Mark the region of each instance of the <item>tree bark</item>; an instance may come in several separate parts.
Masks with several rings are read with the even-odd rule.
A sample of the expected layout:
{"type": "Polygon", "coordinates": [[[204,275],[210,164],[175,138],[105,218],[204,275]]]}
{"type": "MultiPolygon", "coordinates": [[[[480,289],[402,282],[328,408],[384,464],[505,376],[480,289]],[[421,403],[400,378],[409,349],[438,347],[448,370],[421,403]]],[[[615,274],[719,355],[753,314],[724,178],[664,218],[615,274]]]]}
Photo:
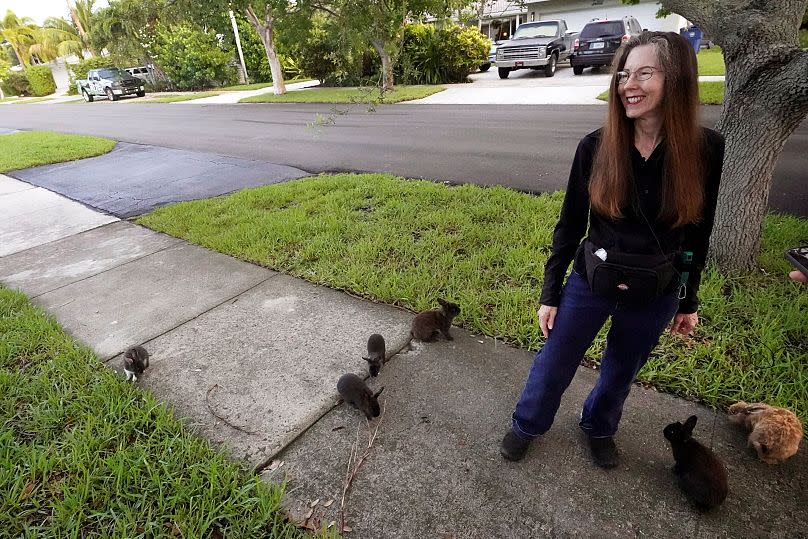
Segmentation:
{"type": "Polygon", "coordinates": [[[726,137],[726,149],[715,223],[711,239],[710,258],[723,273],[754,270],[761,242],[762,226],[767,210],[774,168],[786,140],[808,114],[808,52],[799,48],[797,34],[808,0],[661,0],[664,7],[695,22],[722,47],[726,63],[725,97],[722,112],[716,128],[726,137]]]}
{"type": "Polygon", "coordinates": [[[373,47],[376,49],[380,56],[382,62],[383,76],[382,90],[385,92],[394,90],[394,78],[392,60],[387,50],[386,50],[384,41],[380,39],[371,39],[370,41],[373,47]]]}
{"type": "Polygon", "coordinates": [[[274,17],[271,6],[267,4],[263,24],[249,4],[246,9],[248,18],[260,37],[264,45],[272,76],[274,95],[280,95],[286,93],[286,89],[283,77],[283,70],[278,57],[275,51],[274,40],[274,17]]]}

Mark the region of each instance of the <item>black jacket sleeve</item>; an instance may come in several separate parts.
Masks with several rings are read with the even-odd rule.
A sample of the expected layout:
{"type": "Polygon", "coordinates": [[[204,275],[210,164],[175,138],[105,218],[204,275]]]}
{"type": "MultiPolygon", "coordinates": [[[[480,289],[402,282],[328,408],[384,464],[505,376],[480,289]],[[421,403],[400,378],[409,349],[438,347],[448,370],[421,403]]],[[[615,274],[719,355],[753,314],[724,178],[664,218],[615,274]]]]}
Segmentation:
{"type": "Polygon", "coordinates": [[[680,300],[678,313],[689,314],[698,311],[698,292],[701,280],[701,276],[706,260],[710,237],[713,227],[723,163],[725,145],[723,136],[713,130],[705,130],[705,140],[707,155],[706,163],[707,169],[705,192],[705,204],[703,218],[697,223],[688,227],[685,233],[682,244],[682,251],[693,251],[693,260],[690,269],[684,299],[680,300]]]}
{"type": "Polygon", "coordinates": [[[551,254],[546,264],[540,304],[550,306],[558,306],[565,274],[587,229],[589,214],[589,204],[588,183],[595,147],[595,139],[590,135],[581,140],[576,151],[559,220],[554,229],[551,254]]]}

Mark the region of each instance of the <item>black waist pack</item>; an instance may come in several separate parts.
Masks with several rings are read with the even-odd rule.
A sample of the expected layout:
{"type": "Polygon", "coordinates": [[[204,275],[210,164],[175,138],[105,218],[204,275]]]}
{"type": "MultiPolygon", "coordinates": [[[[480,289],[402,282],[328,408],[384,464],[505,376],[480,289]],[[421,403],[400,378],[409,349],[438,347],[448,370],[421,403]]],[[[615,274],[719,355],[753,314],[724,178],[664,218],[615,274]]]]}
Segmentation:
{"type": "Polygon", "coordinates": [[[672,282],[676,274],[675,261],[675,253],[664,255],[634,255],[612,250],[607,251],[605,262],[595,253],[599,248],[587,240],[584,245],[587,279],[593,292],[597,295],[627,303],[639,305],[648,304],[664,294],[672,282]]]}

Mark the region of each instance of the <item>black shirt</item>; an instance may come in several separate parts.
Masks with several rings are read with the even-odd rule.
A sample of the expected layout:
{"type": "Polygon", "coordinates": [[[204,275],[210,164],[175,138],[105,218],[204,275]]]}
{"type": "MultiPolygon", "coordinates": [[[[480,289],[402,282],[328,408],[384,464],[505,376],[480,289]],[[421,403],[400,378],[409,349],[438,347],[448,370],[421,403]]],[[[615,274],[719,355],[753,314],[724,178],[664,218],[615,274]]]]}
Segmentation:
{"type": "Polygon", "coordinates": [[[558,306],[564,277],[570,262],[575,258],[573,269],[581,275],[586,275],[582,241],[589,225],[588,236],[592,243],[608,250],[612,248],[626,253],[660,255],[660,245],[664,252],[693,251],[693,258],[684,298],[680,301],[678,313],[694,313],[698,307],[697,294],[706,257],[713,224],[724,153],[724,137],[717,132],[704,128],[705,174],[705,202],[702,219],[696,223],[673,229],[656,218],[661,205],[665,157],[665,143],[660,143],[646,161],[632,146],[632,171],[641,213],[630,204],[623,210],[623,219],[615,220],[590,212],[588,186],[594,157],[600,134],[599,129],[580,140],[574,159],[560,217],[553,234],[552,251],[545,267],[544,280],[540,301],[543,305],[558,306]]]}

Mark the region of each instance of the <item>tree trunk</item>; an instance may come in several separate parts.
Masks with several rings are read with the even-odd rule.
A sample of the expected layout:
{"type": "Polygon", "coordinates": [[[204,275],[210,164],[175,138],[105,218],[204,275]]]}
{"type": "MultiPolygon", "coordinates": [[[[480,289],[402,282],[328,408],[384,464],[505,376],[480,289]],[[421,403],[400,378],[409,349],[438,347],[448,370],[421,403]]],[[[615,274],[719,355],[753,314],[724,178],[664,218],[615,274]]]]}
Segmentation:
{"type": "Polygon", "coordinates": [[[260,37],[264,45],[272,76],[274,95],[280,95],[286,93],[282,67],[275,51],[273,26],[274,24],[274,18],[271,6],[267,4],[266,6],[265,19],[263,23],[259,20],[250,4],[247,8],[247,14],[248,18],[260,37]]]}
{"type": "Polygon", "coordinates": [[[371,39],[370,41],[373,47],[376,49],[380,56],[382,62],[383,78],[382,90],[386,92],[394,90],[394,80],[392,60],[387,50],[386,50],[384,41],[380,39],[371,39]]]}
{"type": "Polygon", "coordinates": [[[726,62],[725,99],[720,119],[716,127],[726,137],[726,149],[715,223],[711,239],[710,258],[723,273],[754,269],[761,242],[761,235],[775,166],[786,140],[808,114],[808,51],[799,49],[797,31],[808,4],[808,0],[759,0],[755,2],[731,0],[661,0],[664,7],[697,23],[722,47],[726,62]]]}

